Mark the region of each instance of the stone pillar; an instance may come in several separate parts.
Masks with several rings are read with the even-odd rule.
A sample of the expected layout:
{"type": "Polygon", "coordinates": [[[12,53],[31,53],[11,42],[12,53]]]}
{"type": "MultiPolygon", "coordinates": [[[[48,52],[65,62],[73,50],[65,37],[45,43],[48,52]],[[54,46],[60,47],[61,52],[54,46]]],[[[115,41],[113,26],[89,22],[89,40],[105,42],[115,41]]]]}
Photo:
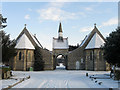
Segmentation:
{"type": "Polygon", "coordinates": [[[52,61],[52,71],[54,68],[54,57],[55,56],[51,55],[52,61]]]}
{"type": "Polygon", "coordinates": [[[27,56],[27,52],[28,51],[24,50],[24,71],[26,71],[26,62],[27,56]]]}
{"type": "Polygon", "coordinates": [[[13,64],[14,62],[13,67],[14,72],[16,69],[16,64],[17,54],[14,58],[14,60],[13,64]]]}

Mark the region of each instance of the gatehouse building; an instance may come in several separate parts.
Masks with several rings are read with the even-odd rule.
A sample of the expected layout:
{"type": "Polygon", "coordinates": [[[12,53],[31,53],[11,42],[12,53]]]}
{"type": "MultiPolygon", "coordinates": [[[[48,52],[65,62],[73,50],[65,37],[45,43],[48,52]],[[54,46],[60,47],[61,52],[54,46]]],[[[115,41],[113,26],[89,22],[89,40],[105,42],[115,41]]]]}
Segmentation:
{"type": "Polygon", "coordinates": [[[30,31],[26,28],[26,24],[25,26],[21,33],[18,36],[16,40],[16,45],[15,47],[17,54],[12,60],[10,63],[11,68],[14,70],[22,70],[24,71],[29,70],[30,67],[34,67],[34,60],[35,62],[34,53],[35,47],[37,46],[40,48],[43,59],[45,63],[44,63],[45,65],[44,70],[53,70],[57,68],[55,67],[60,65],[62,62],[65,67],[65,69],[70,70],[84,70],[99,71],[103,71],[111,69],[109,68],[109,64],[107,63],[103,56],[103,48],[105,41],[105,39],[98,29],[95,23],[93,30],[86,36],[77,49],[74,50],[69,52],[69,50],[68,37],[65,38],[63,34],[62,24],[60,22],[58,32],[58,37],[53,37],[52,47],[52,51],[50,51],[46,49],[44,49],[42,45],[39,41],[36,36],[29,32],[30,31]]]}

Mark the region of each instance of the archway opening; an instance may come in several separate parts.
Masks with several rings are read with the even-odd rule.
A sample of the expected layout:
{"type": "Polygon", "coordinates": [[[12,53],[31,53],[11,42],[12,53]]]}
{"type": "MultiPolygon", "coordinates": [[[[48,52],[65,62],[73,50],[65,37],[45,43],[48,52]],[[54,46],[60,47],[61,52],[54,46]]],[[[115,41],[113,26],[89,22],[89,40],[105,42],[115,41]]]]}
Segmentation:
{"type": "Polygon", "coordinates": [[[66,68],[66,59],[64,55],[60,54],[56,57],[56,69],[65,70],[66,68]]]}

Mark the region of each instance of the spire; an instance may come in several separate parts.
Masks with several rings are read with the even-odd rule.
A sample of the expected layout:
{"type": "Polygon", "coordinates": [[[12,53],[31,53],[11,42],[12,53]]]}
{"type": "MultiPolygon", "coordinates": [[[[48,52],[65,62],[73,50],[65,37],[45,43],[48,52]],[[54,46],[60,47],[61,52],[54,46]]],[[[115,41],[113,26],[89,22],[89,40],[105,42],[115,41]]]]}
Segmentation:
{"type": "Polygon", "coordinates": [[[59,34],[58,37],[58,41],[63,41],[63,35],[61,22],[60,22],[58,34],[59,34]]]}
{"type": "Polygon", "coordinates": [[[60,21],[59,30],[58,32],[62,32],[62,26],[60,21]]]}

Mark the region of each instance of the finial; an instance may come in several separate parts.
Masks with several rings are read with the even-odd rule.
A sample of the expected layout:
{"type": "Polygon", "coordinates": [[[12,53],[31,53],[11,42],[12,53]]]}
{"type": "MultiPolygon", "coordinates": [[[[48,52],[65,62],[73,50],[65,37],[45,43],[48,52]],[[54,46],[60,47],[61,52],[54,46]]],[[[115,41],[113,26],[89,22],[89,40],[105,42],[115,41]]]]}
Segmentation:
{"type": "Polygon", "coordinates": [[[96,27],[96,23],[95,22],[94,27],[96,27]]]}
{"type": "Polygon", "coordinates": [[[27,25],[28,24],[24,24],[25,28],[27,25]]]}

